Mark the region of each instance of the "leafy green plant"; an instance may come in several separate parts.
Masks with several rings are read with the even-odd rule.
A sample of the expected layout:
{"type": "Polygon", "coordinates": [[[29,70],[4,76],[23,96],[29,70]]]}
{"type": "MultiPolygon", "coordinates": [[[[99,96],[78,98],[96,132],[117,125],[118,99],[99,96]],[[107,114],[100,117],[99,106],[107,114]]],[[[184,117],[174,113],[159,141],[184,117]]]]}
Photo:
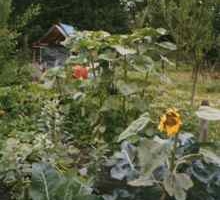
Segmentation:
{"type": "Polygon", "coordinates": [[[63,82],[66,77],[66,73],[65,73],[64,69],[59,66],[57,66],[55,67],[50,69],[45,72],[41,78],[42,81],[44,81],[44,86],[49,89],[54,88],[58,91],[61,96],[63,94],[63,90],[62,85],[63,82]]]}
{"type": "MultiPolygon", "coordinates": [[[[193,144],[192,142],[189,146],[185,145],[182,150],[181,143],[184,136],[178,136],[178,113],[176,119],[176,126],[173,120],[172,125],[168,123],[165,127],[165,121],[162,121],[160,126],[166,128],[167,134],[174,134],[173,138],[167,140],[163,140],[157,137],[153,139],[141,138],[135,140],[136,144],[138,141],[138,148],[124,141],[121,146],[121,152],[115,153],[111,160],[107,161],[106,165],[111,168],[110,173],[112,178],[121,181],[126,180],[128,185],[135,187],[152,187],[159,186],[161,189],[161,200],[168,199],[168,197],[174,197],[178,200],[183,200],[187,199],[187,191],[194,185],[190,176],[183,169],[184,166],[192,166],[194,160],[199,160],[202,156],[198,153],[198,149],[190,149],[193,144]],[[138,158],[138,163],[136,160],[136,155],[138,158]],[[177,128],[174,130],[174,125],[177,128]],[[160,170],[162,171],[160,175],[160,170]]],[[[148,115],[145,114],[131,124],[119,137],[119,142],[127,139],[134,141],[132,138],[141,130],[145,127],[148,121],[148,115]]],[[[168,117],[175,117],[168,114],[175,111],[170,110],[166,116],[166,120],[172,120],[168,117]]],[[[165,120],[164,116],[162,119],[165,120]]]]}
{"type": "Polygon", "coordinates": [[[10,188],[10,192],[12,197],[16,199],[25,199],[28,194],[28,189],[30,185],[30,181],[32,162],[41,160],[50,160],[51,163],[54,163],[53,159],[54,145],[51,140],[42,134],[37,134],[34,132],[21,133],[16,137],[11,137],[7,139],[1,148],[1,163],[0,167],[1,177],[1,182],[10,188]]]}
{"type": "Polygon", "coordinates": [[[61,136],[62,127],[63,123],[63,118],[64,118],[61,112],[62,112],[61,107],[60,109],[59,103],[60,103],[58,99],[52,99],[54,100],[46,101],[45,100],[44,105],[41,111],[41,115],[38,121],[39,129],[39,131],[46,134],[50,137],[51,137],[52,141],[57,144],[60,142],[61,142],[62,137],[61,136]]]}
{"type": "Polygon", "coordinates": [[[171,148],[174,144],[174,140],[163,140],[156,137],[154,139],[140,138],[140,142],[135,145],[125,141],[121,145],[121,151],[117,152],[109,159],[108,158],[105,164],[105,169],[109,170],[110,177],[104,173],[102,178],[98,179],[98,187],[102,186],[103,188],[107,187],[112,193],[108,195],[104,195],[106,199],[114,198],[115,199],[142,199],[146,196],[150,199],[173,199],[172,196],[176,199],[185,199],[190,200],[194,199],[199,200],[206,198],[218,198],[218,193],[216,190],[218,187],[218,168],[219,157],[207,150],[201,149],[199,152],[199,146],[193,135],[186,133],[179,135],[179,136],[175,162],[174,171],[170,171],[170,162],[166,162],[170,159],[171,148]],[[202,194],[203,196],[198,195],[198,193],[202,194]]]}
{"type": "Polygon", "coordinates": [[[102,199],[99,197],[91,194],[92,190],[92,189],[89,184],[89,181],[88,183],[84,182],[77,177],[76,175],[72,174],[61,174],[49,165],[48,164],[40,163],[35,163],[32,167],[32,182],[31,189],[30,194],[31,192],[31,198],[34,200],[52,200],[50,199],[59,200],[77,200],[86,199],[97,200],[102,199]]]}
{"type": "Polygon", "coordinates": [[[130,34],[118,35],[112,35],[106,32],[100,31],[89,31],[77,32],[74,36],[67,39],[64,44],[72,52],[77,55],[70,56],[67,62],[67,68],[75,64],[90,66],[92,77],[90,81],[83,81],[80,83],[78,81],[72,81],[74,83],[75,89],[74,93],[83,92],[86,97],[83,104],[80,105],[87,115],[91,110],[85,109],[85,105],[90,103],[85,101],[98,102],[95,107],[97,116],[91,113],[90,117],[96,119],[91,122],[93,132],[98,136],[99,140],[105,139],[110,140],[120,133],[128,124],[131,121],[140,114],[147,110],[147,96],[146,88],[148,76],[156,71],[155,61],[161,60],[161,56],[166,52],[172,51],[175,49],[175,45],[168,43],[160,43],[156,40],[167,31],[163,29],[142,28],[144,29],[139,29],[130,34]],[[134,73],[140,76],[143,84],[139,84],[136,80],[130,80],[130,75],[134,73]],[[79,83],[76,87],[75,82],[79,83]]]}

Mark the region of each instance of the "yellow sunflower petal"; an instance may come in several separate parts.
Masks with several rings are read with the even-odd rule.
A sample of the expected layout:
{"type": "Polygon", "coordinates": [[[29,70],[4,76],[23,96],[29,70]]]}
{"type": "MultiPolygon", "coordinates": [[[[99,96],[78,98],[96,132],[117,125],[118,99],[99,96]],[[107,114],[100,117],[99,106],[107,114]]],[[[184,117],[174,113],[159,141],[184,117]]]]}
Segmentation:
{"type": "Polygon", "coordinates": [[[164,116],[161,116],[160,121],[158,128],[162,133],[165,129],[165,126],[164,126],[166,119],[166,115],[162,115],[164,116]]]}
{"type": "Polygon", "coordinates": [[[166,133],[168,137],[172,137],[176,135],[179,131],[180,127],[181,127],[182,123],[180,116],[177,109],[175,108],[169,108],[171,109],[167,109],[166,114],[162,116],[161,115],[160,122],[158,128],[161,132],[166,132],[166,133]]]}

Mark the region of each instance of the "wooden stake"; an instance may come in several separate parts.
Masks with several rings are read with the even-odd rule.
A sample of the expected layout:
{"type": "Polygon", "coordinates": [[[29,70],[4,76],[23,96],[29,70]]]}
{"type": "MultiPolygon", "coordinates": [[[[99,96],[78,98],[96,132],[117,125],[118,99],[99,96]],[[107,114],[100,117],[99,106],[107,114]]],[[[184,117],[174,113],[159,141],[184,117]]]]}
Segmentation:
{"type": "MultiPolygon", "coordinates": [[[[199,134],[199,142],[202,142],[203,143],[208,141],[208,120],[202,119],[200,119],[200,123],[199,134]]],[[[209,101],[207,100],[203,100],[201,104],[201,106],[209,106],[209,101]]]]}

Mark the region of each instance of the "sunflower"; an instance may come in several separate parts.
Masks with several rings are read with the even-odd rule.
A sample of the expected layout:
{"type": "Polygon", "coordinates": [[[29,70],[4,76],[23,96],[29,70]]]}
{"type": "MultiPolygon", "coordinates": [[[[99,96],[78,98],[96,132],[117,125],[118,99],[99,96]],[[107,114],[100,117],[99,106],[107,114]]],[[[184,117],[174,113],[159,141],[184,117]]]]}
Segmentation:
{"type": "Polygon", "coordinates": [[[168,109],[165,114],[161,116],[159,125],[158,127],[161,132],[166,132],[167,136],[170,137],[174,137],[178,132],[182,123],[180,115],[178,112],[179,111],[175,108],[170,108],[172,109],[168,109]]]}

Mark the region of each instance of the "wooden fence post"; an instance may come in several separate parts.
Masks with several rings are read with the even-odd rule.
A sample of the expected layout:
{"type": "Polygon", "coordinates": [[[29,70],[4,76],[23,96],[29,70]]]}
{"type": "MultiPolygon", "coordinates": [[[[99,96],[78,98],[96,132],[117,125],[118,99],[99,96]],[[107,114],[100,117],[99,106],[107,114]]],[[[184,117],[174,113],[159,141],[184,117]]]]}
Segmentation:
{"type": "MultiPolygon", "coordinates": [[[[203,143],[208,141],[208,120],[204,119],[201,119],[200,117],[200,121],[199,134],[199,142],[203,142],[203,143]]],[[[208,100],[204,100],[201,102],[201,106],[209,106],[209,102],[208,100]]]]}

